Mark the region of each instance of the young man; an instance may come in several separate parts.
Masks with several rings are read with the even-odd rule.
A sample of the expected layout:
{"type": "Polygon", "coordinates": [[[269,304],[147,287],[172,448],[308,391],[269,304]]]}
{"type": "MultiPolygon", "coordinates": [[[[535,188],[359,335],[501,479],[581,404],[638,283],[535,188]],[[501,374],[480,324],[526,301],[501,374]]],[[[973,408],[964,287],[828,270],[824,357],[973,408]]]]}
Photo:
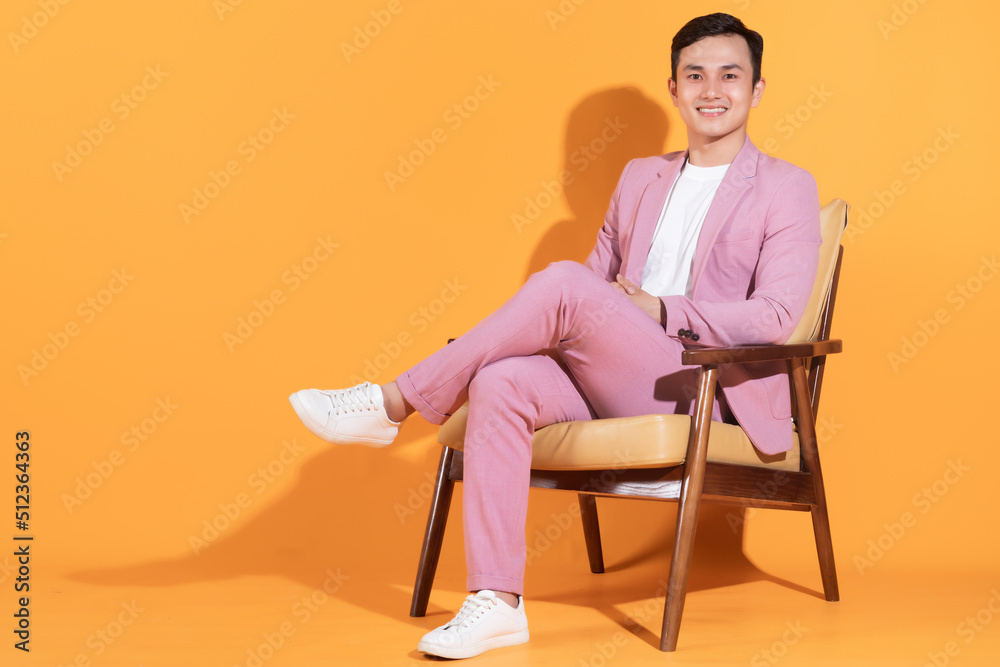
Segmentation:
{"type": "MultiPolygon", "coordinates": [[[[697,371],[679,364],[684,346],[783,343],[794,329],[811,293],[820,241],[816,183],[806,171],[760,153],[747,138],[748,115],[760,101],[766,83],[760,75],[763,39],[729,14],[715,14],[690,20],[673,38],[670,95],[687,128],[688,151],[630,161],[619,181],[595,247],[584,265],[560,261],[537,273],[500,308],[462,336],[382,387],[367,383],[340,391],[303,390],[289,397],[299,417],[312,432],[330,442],[387,446],[397,434],[400,422],[415,411],[433,423],[442,424],[459,405],[469,402],[464,461],[464,515],[469,596],[453,620],[422,637],[417,650],[445,658],[466,658],[490,649],[527,642],[529,636],[522,595],[526,553],[525,532],[532,433],[554,422],[660,413],[688,413],[697,371]],[[556,348],[562,363],[537,351],[556,348]]],[[[787,379],[780,364],[736,365],[721,372],[713,420],[737,420],[758,448],[769,454],[792,448],[787,379]]]]}

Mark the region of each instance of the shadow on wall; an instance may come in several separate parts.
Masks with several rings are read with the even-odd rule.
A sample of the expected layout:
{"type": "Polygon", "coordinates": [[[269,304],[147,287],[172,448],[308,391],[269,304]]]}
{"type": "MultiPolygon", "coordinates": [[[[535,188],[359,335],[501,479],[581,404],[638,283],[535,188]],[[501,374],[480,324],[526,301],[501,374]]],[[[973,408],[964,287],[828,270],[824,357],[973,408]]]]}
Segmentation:
{"type": "MultiPolygon", "coordinates": [[[[526,276],[544,268],[553,261],[566,260],[584,261],[593,247],[617,182],[626,164],[633,158],[662,154],[668,130],[667,114],[660,105],[637,89],[628,87],[600,91],[587,96],[571,111],[567,120],[563,164],[560,171],[564,185],[562,191],[573,217],[556,223],[545,232],[528,264],[526,276]]],[[[536,196],[534,203],[541,208],[550,192],[543,187],[536,196]]]]}
{"type": "MultiPolygon", "coordinates": [[[[414,470],[412,464],[365,447],[331,447],[302,464],[296,486],[248,521],[234,521],[209,541],[199,527],[204,545],[177,556],[128,566],[74,572],[70,577],[93,584],[167,586],[253,575],[281,576],[317,588],[336,572],[383,587],[383,595],[345,585],[337,597],[393,618],[405,618],[429,504],[428,475],[433,475],[438,449],[432,445],[425,470],[414,470]],[[380,479],[411,480],[409,488],[385,487],[380,479]]],[[[560,259],[584,260],[590,251],[620,173],[631,158],[661,153],[668,126],[664,110],[634,88],[619,88],[590,94],[568,116],[563,169],[571,175],[563,192],[575,217],[555,223],[544,235],[531,260],[529,273],[560,259]]],[[[601,502],[610,573],[647,564],[666,576],[674,534],[675,510],[663,511],[664,504],[627,501],[601,502]],[[653,539],[638,540],[632,531],[637,522],[645,525],[653,539]]],[[[759,571],[743,554],[742,510],[710,505],[702,507],[690,584],[692,590],[766,579],[799,588],[759,571]]],[[[564,590],[556,574],[564,571],[569,543],[583,543],[582,529],[575,529],[554,554],[528,575],[532,597],[599,606],[649,596],[649,582],[629,582],[612,590],[564,590]]],[[[444,550],[461,560],[461,491],[455,494],[444,550]]],[[[397,447],[435,436],[436,427],[414,418],[401,432],[397,447]]],[[[565,506],[568,494],[547,494],[559,498],[555,505],[539,496],[540,515],[529,514],[529,522],[544,522],[549,506],[565,506]]],[[[437,579],[439,588],[448,588],[440,566],[437,579]]],[[[578,573],[581,578],[593,577],[585,568],[578,573]]],[[[428,613],[445,613],[432,605],[428,613]]],[[[214,520],[206,515],[206,527],[214,520]]]]}

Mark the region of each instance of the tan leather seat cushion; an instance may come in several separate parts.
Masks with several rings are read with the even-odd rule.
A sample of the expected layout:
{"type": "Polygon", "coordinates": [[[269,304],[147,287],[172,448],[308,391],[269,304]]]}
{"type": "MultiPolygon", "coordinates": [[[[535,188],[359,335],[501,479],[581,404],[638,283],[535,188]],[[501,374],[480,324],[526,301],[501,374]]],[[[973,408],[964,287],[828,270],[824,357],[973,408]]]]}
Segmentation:
{"type": "MultiPolygon", "coordinates": [[[[533,441],[532,468],[544,470],[592,470],[665,467],[684,463],[692,419],[685,415],[646,415],[634,417],[556,423],[536,431],[533,441]]],[[[793,471],[799,471],[799,444],[796,434],[792,451],[776,455],[763,455],[754,448],[740,426],[712,422],[708,452],[708,461],[747,465],[793,471]]],[[[459,450],[463,448],[469,406],[464,405],[439,429],[439,442],[459,450]]]]}

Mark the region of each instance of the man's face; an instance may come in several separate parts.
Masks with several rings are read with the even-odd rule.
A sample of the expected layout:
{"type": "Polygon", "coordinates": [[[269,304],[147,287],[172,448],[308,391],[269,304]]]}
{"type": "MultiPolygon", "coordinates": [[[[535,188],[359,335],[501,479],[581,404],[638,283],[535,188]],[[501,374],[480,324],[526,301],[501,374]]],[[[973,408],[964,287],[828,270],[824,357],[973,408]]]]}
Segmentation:
{"type": "Polygon", "coordinates": [[[737,35],[722,35],[704,38],[681,50],[677,70],[677,80],[670,79],[669,86],[672,99],[688,129],[689,139],[700,139],[704,141],[716,141],[737,134],[744,137],[750,109],[758,105],[766,82],[762,79],[753,85],[753,71],[749,48],[745,40],[737,35]]]}

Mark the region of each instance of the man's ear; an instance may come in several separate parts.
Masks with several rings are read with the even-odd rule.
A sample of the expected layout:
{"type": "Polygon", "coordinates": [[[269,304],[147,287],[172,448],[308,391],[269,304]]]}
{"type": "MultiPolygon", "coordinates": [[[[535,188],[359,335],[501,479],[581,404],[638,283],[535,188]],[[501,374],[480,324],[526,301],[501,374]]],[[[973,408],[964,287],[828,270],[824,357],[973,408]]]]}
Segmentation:
{"type": "Polygon", "coordinates": [[[762,76],[754,86],[751,104],[751,107],[756,108],[759,104],[763,94],[766,85],[766,81],[762,76]]]}
{"type": "Polygon", "coordinates": [[[668,90],[673,103],[675,107],[679,106],[677,95],[677,86],[676,81],[671,77],[668,81],[668,90]]]}

